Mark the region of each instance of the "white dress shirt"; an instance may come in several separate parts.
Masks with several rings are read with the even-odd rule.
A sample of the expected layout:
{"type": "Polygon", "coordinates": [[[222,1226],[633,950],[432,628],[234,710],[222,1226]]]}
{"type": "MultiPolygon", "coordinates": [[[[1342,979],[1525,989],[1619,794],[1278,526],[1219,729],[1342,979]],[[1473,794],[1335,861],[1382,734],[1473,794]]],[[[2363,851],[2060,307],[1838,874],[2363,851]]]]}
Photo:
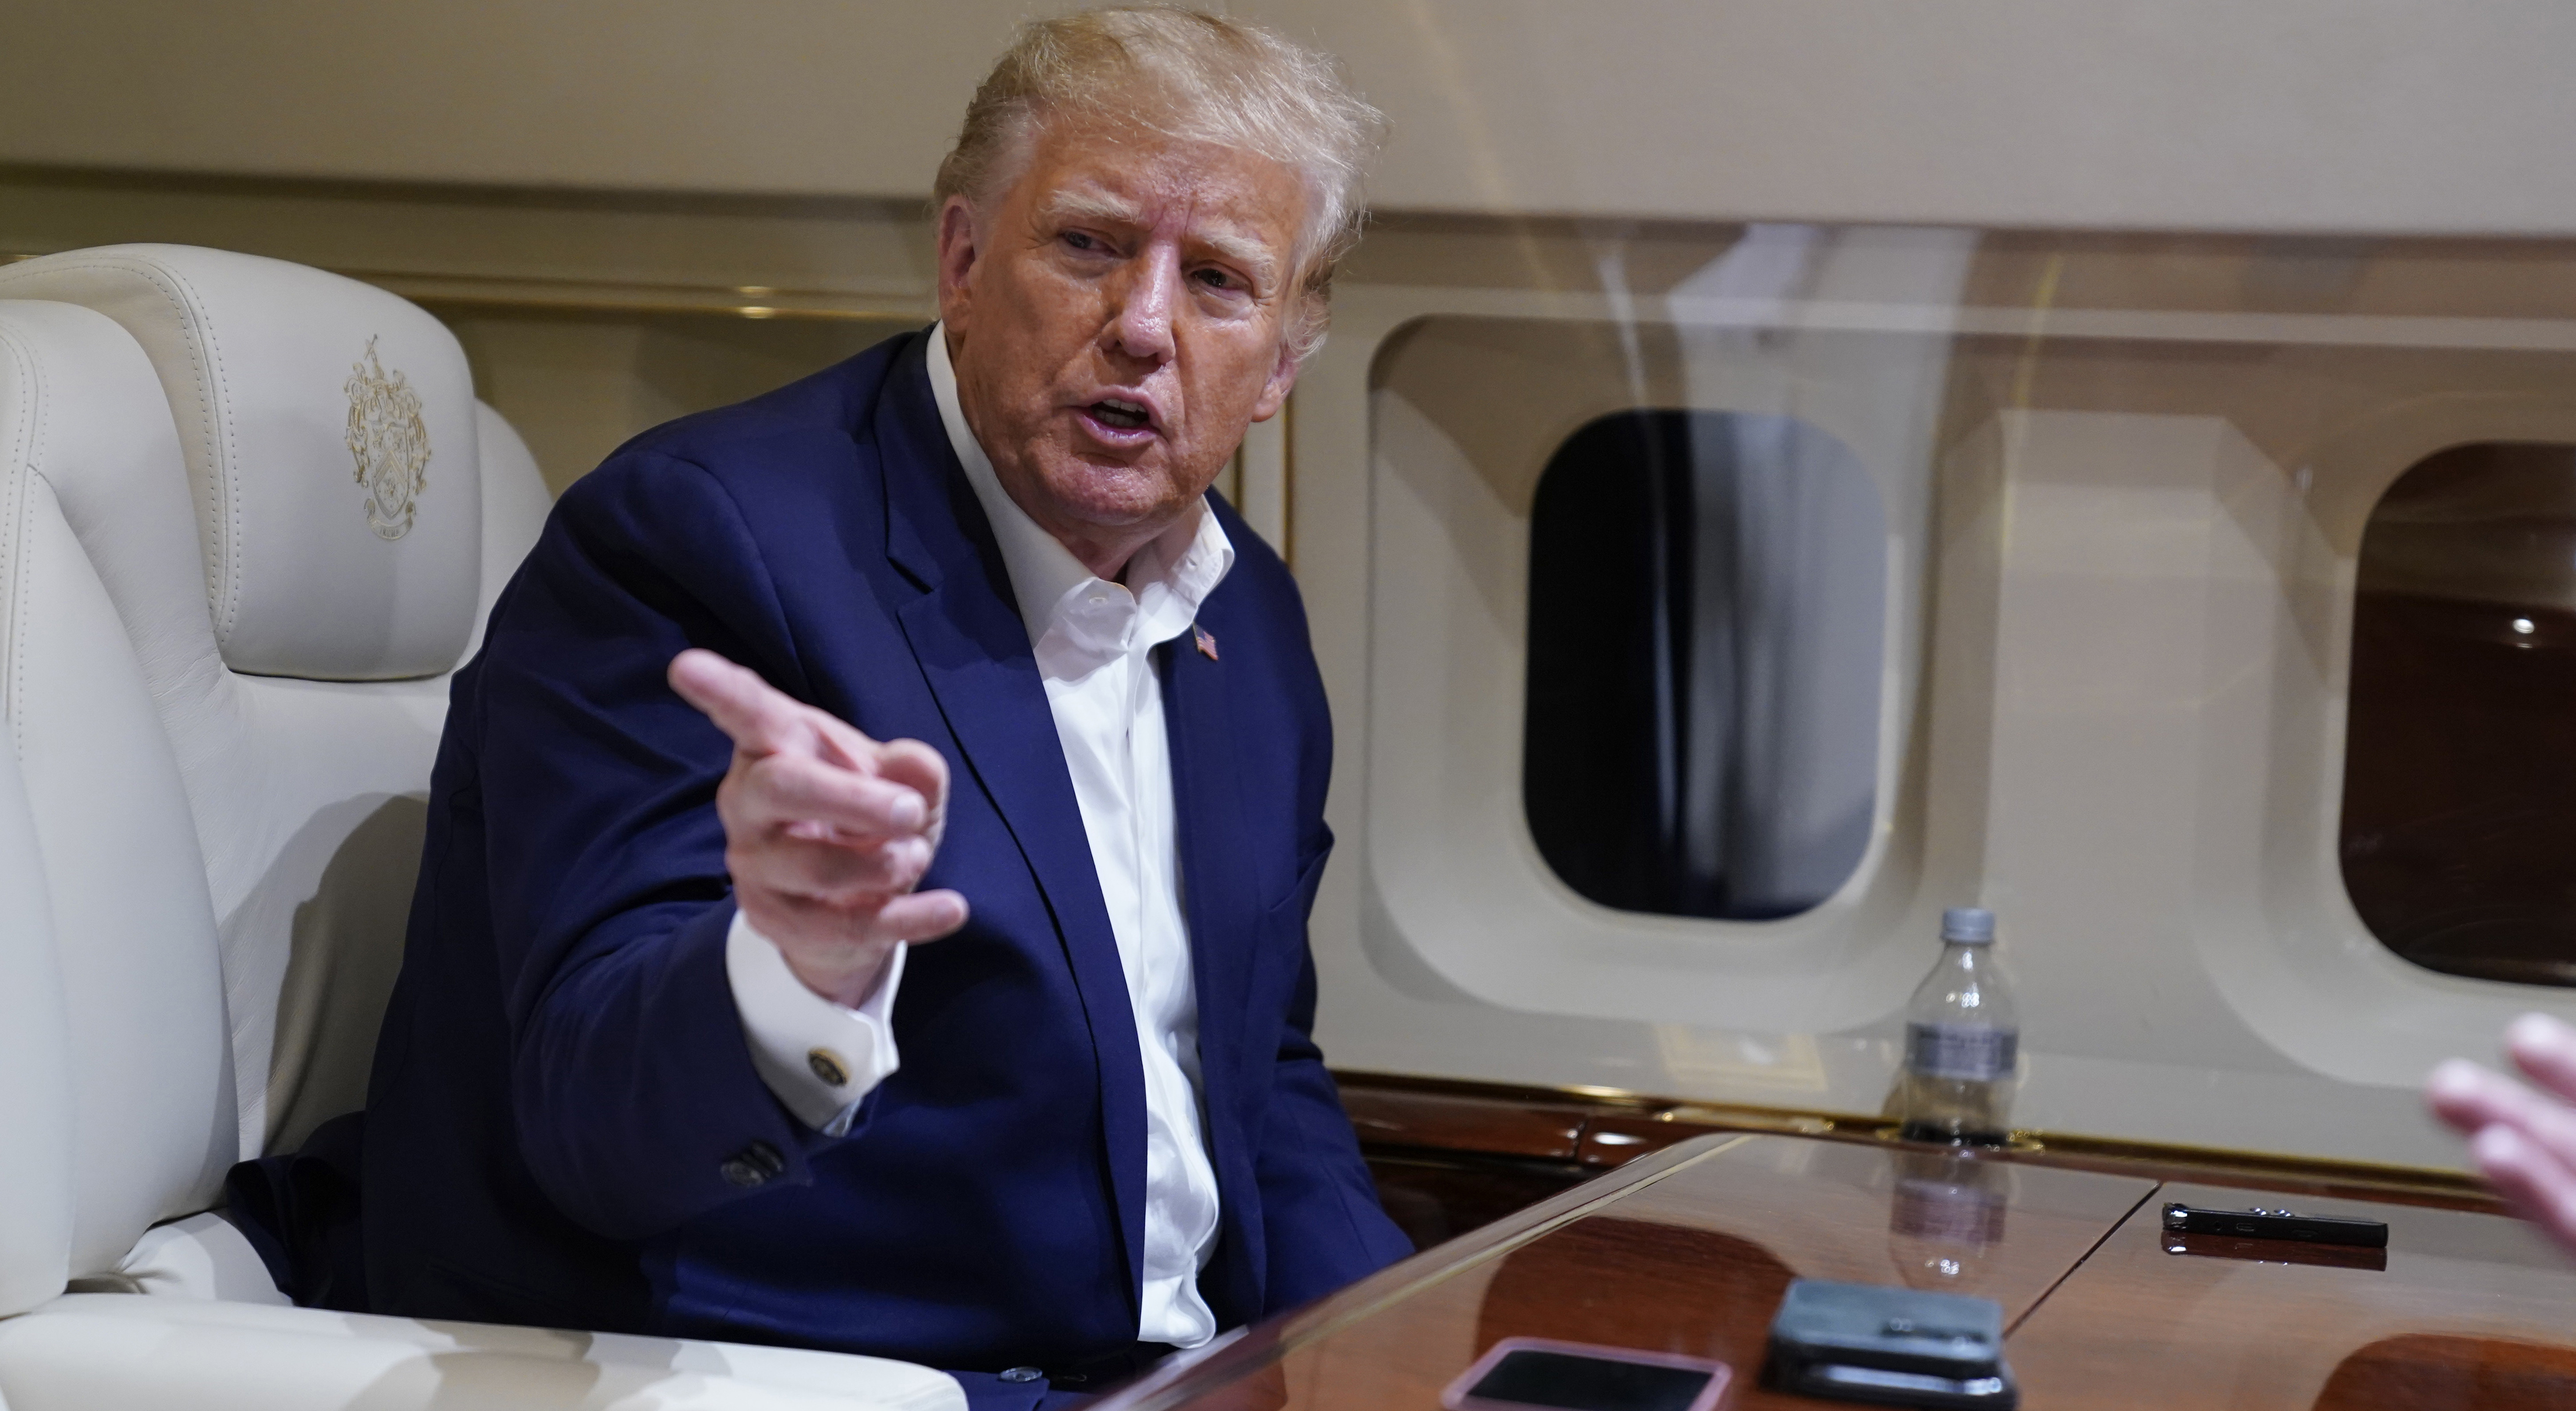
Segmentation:
{"type": "MultiPolygon", "coordinates": [[[[1204,504],[1129,560],[1122,585],[1097,578],[1011,500],[963,417],[942,329],[929,334],[928,371],[942,423],[996,537],[1046,690],[1124,971],[1142,1057],[1147,1140],[1140,1340],[1193,1348],[1212,1338],[1216,1323],[1195,1282],[1217,1236],[1218,1194],[1202,1131],[1195,989],[1177,866],[1176,815],[1160,686],[1149,652],[1193,629],[1197,608],[1232,567],[1234,548],[1204,504]]],[[[727,942],[727,968],[757,1069],[791,1114],[829,1135],[845,1133],[861,1098],[898,1066],[888,1017],[906,951],[899,947],[877,991],[855,1011],[822,998],[797,981],[776,948],[738,912],[727,942]]]]}

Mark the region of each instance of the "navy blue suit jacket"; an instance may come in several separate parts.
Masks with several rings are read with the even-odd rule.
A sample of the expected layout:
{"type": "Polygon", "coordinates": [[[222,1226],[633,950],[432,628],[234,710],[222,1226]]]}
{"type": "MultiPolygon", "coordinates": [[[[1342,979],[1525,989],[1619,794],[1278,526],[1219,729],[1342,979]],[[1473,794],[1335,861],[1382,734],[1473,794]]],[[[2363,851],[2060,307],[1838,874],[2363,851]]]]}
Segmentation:
{"type": "MultiPolygon", "coordinates": [[[[455,679],[405,960],[376,1057],[362,1160],[368,1300],[377,1311],[793,1344],[893,1356],[955,1369],[1054,1368],[1130,1346],[1137,1331],[1145,1169],[1144,1100],[1135,1024],[1074,794],[1027,636],[989,528],[944,435],[928,386],[921,334],[906,335],[772,394],[647,432],[569,490],[494,613],[484,649],[455,679]],[[947,832],[924,886],[957,888],[973,909],[964,931],[913,952],[892,1016],[903,1066],[868,1097],[848,1136],[825,1138],[787,1114],[754,1071],[727,984],[723,947],[733,912],[714,797],[730,742],[665,685],[666,663],[688,645],[710,648],[877,737],[927,740],[953,770],[947,832]]],[[[1160,650],[1198,1005],[1207,1138],[1222,1200],[1219,1242],[1199,1286],[1225,1326],[1317,1297],[1410,1251],[1383,1212],[1310,1032],[1315,983],[1304,926],[1327,851],[1328,714],[1295,586],[1276,556],[1211,496],[1239,557],[1198,615],[1222,659],[1176,644],[1160,650]]]]}

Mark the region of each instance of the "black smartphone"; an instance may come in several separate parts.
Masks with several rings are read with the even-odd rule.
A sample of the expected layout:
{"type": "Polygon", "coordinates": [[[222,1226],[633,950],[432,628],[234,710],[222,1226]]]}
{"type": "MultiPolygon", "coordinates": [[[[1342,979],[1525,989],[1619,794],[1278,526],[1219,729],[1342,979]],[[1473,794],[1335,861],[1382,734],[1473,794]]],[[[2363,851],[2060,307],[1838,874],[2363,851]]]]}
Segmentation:
{"type": "Polygon", "coordinates": [[[1781,1391],[1825,1399],[1932,1408],[1984,1408],[1988,1411],[2012,1411],[2019,1395],[2003,1355],[2003,1312],[1994,1300],[1947,1293],[1809,1279],[1793,1281],[1772,1323],[1766,1367],[1770,1383],[1781,1391]]]}
{"type": "Polygon", "coordinates": [[[1960,1378],[1839,1364],[1815,1364],[1788,1374],[1781,1380],[1781,1389],[1800,1395],[1831,1400],[1866,1402],[1952,1411],[1977,1411],[1981,1408],[2010,1408],[2017,1403],[2013,1387],[2001,1376],[1960,1378]]]}
{"type": "Polygon", "coordinates": [[[2388,1225],[2380,1220],[2296,1214],[2286,1209],[2255,1207],[2240,1211],[2200,1208],[2173,1201],[2163,1207],[2163,1227],[2168,1233],[2198,1235],[2227,1235],[2245,1238],[2288,1240],[2369,1248],[2385,1248],[2388,1242],[2388,1225]]]}
{"type": "Polygon", "coordinates": [[[1726,1363],[1680,1355],[1531,1338],[1509,1338],[1499,1342],[1445,1390],[1441,1403],[1452,1411],[1521,1411],[1534,1407],[1566,1411],[1713,1411],[1732,1376],[1726,1363]]]}

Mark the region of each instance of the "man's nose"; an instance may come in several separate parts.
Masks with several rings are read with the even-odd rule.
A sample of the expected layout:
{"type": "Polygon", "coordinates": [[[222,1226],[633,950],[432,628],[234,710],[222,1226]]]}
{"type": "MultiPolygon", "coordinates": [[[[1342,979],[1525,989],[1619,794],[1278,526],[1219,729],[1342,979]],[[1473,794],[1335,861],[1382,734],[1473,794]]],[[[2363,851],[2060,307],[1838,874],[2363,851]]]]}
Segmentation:
{"type": "Polygon", "coordinates": [[[1173,318],[1182,290],[1182,273],[1176,252],[1148,246],[1134,261],[1122,286],[1107,332],[1115,350],[1127,357],[1159,365],[1174,356],[1173,318]]]}

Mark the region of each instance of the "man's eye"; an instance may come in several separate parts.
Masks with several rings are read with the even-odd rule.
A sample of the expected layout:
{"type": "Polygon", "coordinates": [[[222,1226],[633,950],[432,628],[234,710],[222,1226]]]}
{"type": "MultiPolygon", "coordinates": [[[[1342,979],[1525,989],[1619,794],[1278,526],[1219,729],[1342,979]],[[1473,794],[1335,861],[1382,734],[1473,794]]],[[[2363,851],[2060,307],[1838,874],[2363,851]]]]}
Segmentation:
{"type": "Polygon", "coordinates": [[[1090,236],[1078,231],[1067,231],[1061,237],[1068,246],[1077,250],[1092,251],[1104,248],[1099,242],[1090,236]]]}
{"type": "Polygon", "coordinates": [[[1215,290],[1234,290],[1242,288],[1241,284],[1225,271],[1216,269],[1204,269],[1196,272],[1194,277],[1205,287],[1215,290]]]}

